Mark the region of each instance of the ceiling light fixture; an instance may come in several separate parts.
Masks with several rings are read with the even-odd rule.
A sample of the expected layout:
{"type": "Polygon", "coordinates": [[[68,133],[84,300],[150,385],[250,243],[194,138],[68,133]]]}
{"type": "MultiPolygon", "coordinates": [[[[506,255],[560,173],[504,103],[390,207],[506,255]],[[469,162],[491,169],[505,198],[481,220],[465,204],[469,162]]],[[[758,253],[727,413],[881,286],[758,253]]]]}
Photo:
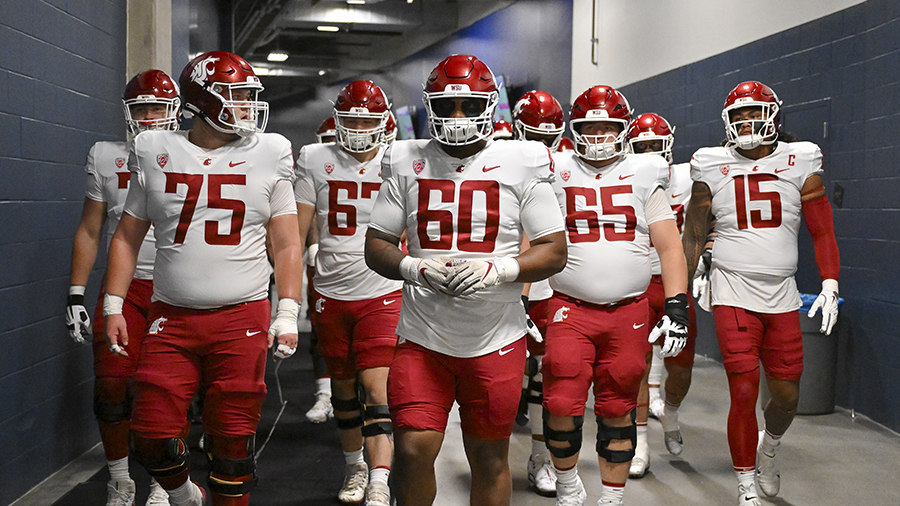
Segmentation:
{"type": "Polygon", "coordinates": [[[286,53],[281,51],[272,51],[267,55],[267,60],[273,62],[282,62],[286,60],[290,56],[286,53]]]}
{"type": "Polygon", "coordinates": [[[356,5],[364,5],[366,4],[366,0],[346,0],[347,4],[356,5]]]}
{"type": "Polygon", "coordinates": [[[316,27],[318,31],[327,32],[337,32],[341,29],[340,28],[336,26],[326,25],[320,25],[316,27]]]}
{"type": "Polygon", "coordinates": [[[318,73],[319,76],[323,76],[325,75],[327,71],[323,69],[321,70],[319,70],[318,73]]]}

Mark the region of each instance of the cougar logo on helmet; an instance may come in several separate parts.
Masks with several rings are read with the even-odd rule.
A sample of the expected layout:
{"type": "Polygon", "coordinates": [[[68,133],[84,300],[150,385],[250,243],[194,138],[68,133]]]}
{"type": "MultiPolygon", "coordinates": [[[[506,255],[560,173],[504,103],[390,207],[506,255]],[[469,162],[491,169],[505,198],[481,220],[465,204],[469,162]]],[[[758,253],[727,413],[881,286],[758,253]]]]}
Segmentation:
{"type": "Polygon", "coordinates": [[[206,86],[209,80],[209,76],[215,72],[215,62],[219,61],[219,58],[210,56],[196,65],[193,70],[191,76],[191,80],[202,86],[206,86]]]}

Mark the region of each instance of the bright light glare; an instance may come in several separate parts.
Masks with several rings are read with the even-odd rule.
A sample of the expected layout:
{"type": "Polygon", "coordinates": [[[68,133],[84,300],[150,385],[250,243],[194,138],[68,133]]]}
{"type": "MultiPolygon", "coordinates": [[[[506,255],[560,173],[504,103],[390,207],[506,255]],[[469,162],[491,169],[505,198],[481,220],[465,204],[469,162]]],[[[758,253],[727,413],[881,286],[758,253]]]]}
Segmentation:
{"type": "Polygon", "coordinates": [[[288,54],[283,52],[277,51],[273,51],[268,54],[267,59],[268,61],[277,62],[282,62],[288,59],[288,54]]]}
{"type": "Polygon", "coordinates": [[[346,0],[347,2],[347,4],[356,5],[363,5],[367,2],[364,0],[346,0]]]}
{"type": "Polygon", "coordinates": [[[326,74],[326,70],[322,69],[324,70],[319,70],[318,73],[319,76],[324,76],[326,74]]]}
{"type": "Polygon", "coordinates": [[[317,31],[330,32],[336,32],[340,30],[340,28],[336,26],[326,25],[321,25],[317,26],[317,31]]]}

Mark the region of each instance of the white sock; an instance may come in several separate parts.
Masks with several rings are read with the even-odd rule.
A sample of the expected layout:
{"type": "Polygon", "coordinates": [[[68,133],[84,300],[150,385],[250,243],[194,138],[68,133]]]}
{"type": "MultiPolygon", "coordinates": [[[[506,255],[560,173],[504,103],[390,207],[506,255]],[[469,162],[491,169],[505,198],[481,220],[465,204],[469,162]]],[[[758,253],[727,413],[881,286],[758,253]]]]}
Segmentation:
{"type": "Polygon", "coordinates": [[[602,489],[601,495],[598,504],[604,501],[614,503],[620,503],[624,501],[624,494],[625,486],[614,486],[604,483],[602,489]]]}
{"type": "Polygon", "coordinates": [[[317,378],[316,382],[317,386],[317,396],[324,396],[330,399],[332,394],[331,387],[330,378],[327,377],[323,378],[317,378]]]}
{"type": "Polygon", "coordinates": [[[365,462],[363,454],[363,448],[358,449],[360,450],[348,452],[343,452],[347,466],[365,462]]]}
{"type": "Polygon", "coordinates": [[[111,480],[118,481],[126,481],[130,479],[128,457],[121,458],[123,459],[107,461],[111,480]]]}
{"type": "Polygon", "coordinates": [[[188,479],[184,484],[172,490],[168,490],[169,502],[171,506],[188,506],[197,503],[196,494],[200,491],[195,484],[188,479]]]}
{"type": "Polygon", "coordinates": [[[659,392],[659,384],[648,384],[649,400],[649,404],[653,404],[653,403],[661,398],[659,392]]]}
{"type": "Polygon", "coordinates": [[[381,484],[385,487],[389,486],[388,485],[388,480],[390,472],[390,468],[382,467],[376,467],[371,469],[369,475],[369,484],[377,483],[381,484]]]}
{"type": "Polygon", "coordinates": [[[649,450],[647,438],[647,432],[648,428],[646,422],[642,423],[637,423],[636,428],[636,442],[635,453],[637,457],[643,458],[644,455],[649,455],[649,450]]]}
{"type": "Polygon", "coordinates": [[[751,468],[734,469],[738,482],[739,486],[742,485],[746,488],[748,488],[755,483],[755,467],[749,467],[751,468]]]}
{"type": "Polygon", "coordinates": [[[784,436],[782,435],[777,436],[772,434],[767,430],[763,431],[762,450],[766,455],[770,456],[774,456],[776,449],[780,444],[780,439],[784,436]]]}
{"type": "Polygon", "coordinates": [[[658,387],[661,383],[662,375],[664,368],[664,360],[661,356],[661,345],[654,345],[651,361],[650,369],[648,375],[648,384],[657,386],[657,397],[658,395],[658,387]]]}
{"type": "Polygon", "coordinates": [[[545,441],[536,440],[532,437],[531,442],[532,449],[530,454],[534,457],[543,456],[549,455],[549,451],[546,445],[545,441]]]}
{"type": "Polygon", "coordinates": [[[680,430],[680,426],[678,420],[678,414],[679,406],[673,406],[666,402],[662,416],[660,419],[661,424],[664,432],[672,432],[670,431],[680,430]]]}
{"type": "Polygon", "coordinates": [[[578,475],[577,469],[577,465],[570,469],[564,470],[557,469],[557,481],[561,486],[566,487],[571,487],[575,485],[577,481],[578,475]]]}

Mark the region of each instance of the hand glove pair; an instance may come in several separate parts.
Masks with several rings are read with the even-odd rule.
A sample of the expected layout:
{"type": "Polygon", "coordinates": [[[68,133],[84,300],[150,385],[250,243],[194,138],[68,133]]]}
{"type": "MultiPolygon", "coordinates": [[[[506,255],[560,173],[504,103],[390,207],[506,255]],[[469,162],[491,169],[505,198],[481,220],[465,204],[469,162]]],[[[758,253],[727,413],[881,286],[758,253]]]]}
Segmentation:
{"type": "Polygon", "coordinates": [[[838,281],[833,279],[827,279],[822,281],[822,290],[812,305],[808,313],[808,317],[812,318],[820,308],[823,315],[820,331],[829,336],[836,322],[838,315],[839,298],[838,291],[838,281]]]}
{"type": "Polygon", "coordinates": [[[654,343],[662,337],[664,341],[661,345],[661,357],[673,357],[679,354],[687,344],[687,328],[689,323],[688,314],[688,300],[686,294],[680,294],[665,300],[665,314],[649,334],[648,342],[654,343]]]}
{"type": "Polygon", "coordinates": [[[519,275],[519,266],[517,261],[510,257],[497,258],[490,260],[455,261],[444,257],[421,259],[407,256],[400,263],[400,273],[404,279],[419,286],[427,287],[437,292],[452,296],[466,296],[500,283],[514,280],[519,275]]]}
{"type": "Polygon", "coordinates": [[[69,292],[67,299],[67,306],[65,315],[67,328],[70,336],[76,343],[81,344],[91,340],[91,320],[84,304],[84,297],[85,287],[81,286],[71,286],[69,292]]]}

